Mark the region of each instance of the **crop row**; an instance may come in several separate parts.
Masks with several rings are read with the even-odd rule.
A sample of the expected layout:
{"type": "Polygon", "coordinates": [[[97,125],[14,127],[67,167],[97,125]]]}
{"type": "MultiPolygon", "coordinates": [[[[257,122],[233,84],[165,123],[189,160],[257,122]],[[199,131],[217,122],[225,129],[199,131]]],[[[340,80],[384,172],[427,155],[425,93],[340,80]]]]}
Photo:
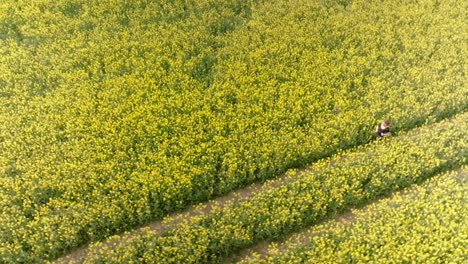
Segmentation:
{"type": "Polygon", "coordinates": [[[135,227],[197,202],[204,201],[249,183],[270,179],[292,167],[308,163],[342,149],[368,142],[378,121],[387,116],[394,120],[392,128],[395,133],[438,120],[465,110],[468,106],[464,72],[464,40],[460,37],[465,31],[464,11],[466,4],[455,0],[443,1],[436,6],[429,0],[412,3],[353,1],[349,6],[336,1],[222,1],[214,0],[194,1],[136,1],[58,0],[20,1],[4,0],[0,5],[0,258],[29,261],[55,258],[67,250],[135,227]]]}
{"type": "Polygon", "coordinates": [[[279,250],[275,245],[269,249],[269,257],[262,259],[258,256],[245,259],[242,263],[414,263],[466,263],[466,250],[468,235],[468,226],[466,222],[467,205],[466,198],[468,171],[466,167],[461,170],[439,175],[423,185],[412,188],[410,193],[398,194],[370,206],[362,211],[356,210],[356,219],[350,223],[338,225],[331,223],[314,227],[309,231],[316,234],[309,237],[294,236],[294,241],[305,239],[310,240],[305,244],[291,241],[287,250],[279,250]]]}
{"type": "Polygon", "coordinates": [[[303,171],[296,178],[287,184],[260,192],[250,199],[234,202],[209,214],[195,217],[161,234],[157,234],[149,230],[142,234],[137,235],[121,245],[96,244],[84,263],[98,263],[102,262],[127,263],[134,261],[153,263],[176,263],[183,262],[190,263],[217,262],[218,258],[263,239],[274,239],[302,226],[313,224],[328,214],[339,211],[348,206],[357,205],[426,179],[445,169],[467,163],[468,144],[463,132],[468,126],[468,112],[450,120],[415,130],[407,134],[340,154],[313,164],[309,170],[303,171]]]}

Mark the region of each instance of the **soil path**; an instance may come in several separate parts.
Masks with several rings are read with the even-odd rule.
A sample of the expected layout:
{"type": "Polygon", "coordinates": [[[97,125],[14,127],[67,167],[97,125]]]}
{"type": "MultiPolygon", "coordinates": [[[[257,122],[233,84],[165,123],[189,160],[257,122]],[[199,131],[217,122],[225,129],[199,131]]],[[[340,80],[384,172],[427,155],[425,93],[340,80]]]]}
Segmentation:
{"type": "MultiPolygon", "coordinates": [[[[368,202],[362,205],[348,208],[343,212],[332,215],[321,221],[312,225],[312,226],[305,227],[276,240],[267,240],[261,241],[247,248],[243,249],[236,253],[223,259],[222,263],[249,263],[249,259],[266,259],[271,255],[270,250],[272,248],[279,252],[287,250],[293,245],[295,246],[308,244],[314,236],[318,236],[337,226],[349,224],[357,220],[357,211],[361,216],[372,212],[371,211],[370,206],[380,202],[384,199],[396,196],[402,196],[406,199],[411,199],[411,193],[419,190],[415,188],[415,184],[401,190],[393,192],[368,202]],[[319,226],[315,229],[310,228],[313,226],[319,226]]],[[[453,177],[460,181],[466,181],[468,174],[466,170],[467,169],[460,168],[452,170],[456,172],[452,177],[453,177]]],[[[433,177],[429,177],[421,183],[422,184],[433,177]]]]}
{"type": "MultiPolygon", "coordinates": [[[[283,185],[294,179],[303,175],[306,170],[308,175],[312,171],[308,166],[303,168],[294,170],[294,173],[283,174],[276,178],[265,182],[258,182],[242,188],[232,191],[227,194],[197,205],[193,205],[182,211],[170,214],[163,219],[139,226],[132,230],[112,237],[102,241],[104,245],[115,244],[124,244],[133,237],[141,233],[143,229],[149,228],[157,233],[161,233],[168,229],[177,227],[183,220],[205,214],[209,214],[215,208],[223,208],[225,205],[235,201],[243,200],[247,200],[259,193],[275,187],[283,185]]],[[[236,262],[248,256],[254,252],[264,257],[268,257],[268,248],[271,241],[261,241],[250,247],[242,250],[232,256],[228,256],[221,262],[226,263],[236,262]]],[[[87,244],[73,250],[54,261],[51,263],[82,263],[87,256],[90,244],[87,244]]],[[[345,223],[354,220],[354,215],[351,211],[351,207],[342,212],[329,215],[324,219],[315,224],[315,225],[329,221],[337,221],[341,223],[345,223]]],[[[299,230],[288,235],[278,241],[278,249],[286,248],[286,243],[281,243],[301,233],[301,239],[316,234],[309,231],[307,226],[306,228],[299,230]]],[[[366,207],[366,204],[358,207],[352,207],[354,209],[366,207]]],[[[300,242],[308,242],[304,240],[300,242]]],[[[337,162],[335,160],[330,162],[337,162]]],[[[378,202],[376,200],[371,202],[378,202]]]]}
{"type": "MultiPolygon", "coordinates": [[[[105,245],[112,244],[123,244],[131,238],[141,233],[143,229],[149,228],[157,233],[161,233],[167,229],[177,227],[177,225],[186,219],[200,215],[208,214],[215,208],[221,208],[226,204],[240,200],[247,200],[258,193],[284,184],[293,179],[303,171],[309,169],[305,166],[304,168],[296,169],[294,173],[285,173],[273,179],[262,182],[254,183],[246,187],[232,191],[223,196],[218,197],[203,203],[197,205],[193,205],[182,211],[170,214],[163,219],[139,226],[132,230],[104,240],[102,241],[105,245]]],[[[72,250],[56,260],[52,261],[52,263],[82,263],[87,256],[90,244],[88,244],[72,250]]]]}

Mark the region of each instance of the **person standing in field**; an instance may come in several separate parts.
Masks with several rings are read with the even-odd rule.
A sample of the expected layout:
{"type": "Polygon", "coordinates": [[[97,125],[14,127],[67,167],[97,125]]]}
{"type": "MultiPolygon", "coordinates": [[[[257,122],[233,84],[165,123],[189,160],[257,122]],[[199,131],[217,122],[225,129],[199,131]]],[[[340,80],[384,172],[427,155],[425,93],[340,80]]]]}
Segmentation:
{"type": "Polygon", "coordinates": [[[376,139],[391,135],[390,134],[390,120],[388,119],[386,119],[381,122],[381,123],[377,125],[376,129],[375,136],[376,139]]]}

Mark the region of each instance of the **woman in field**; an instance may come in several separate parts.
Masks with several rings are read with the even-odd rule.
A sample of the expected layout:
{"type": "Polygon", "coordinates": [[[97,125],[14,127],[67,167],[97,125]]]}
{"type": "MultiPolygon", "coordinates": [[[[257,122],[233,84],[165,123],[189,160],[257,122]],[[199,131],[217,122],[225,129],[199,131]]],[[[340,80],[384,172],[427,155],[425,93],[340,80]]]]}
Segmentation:
{"type": "Polygon", "coordinates": [[[391,135],[390,134],[390,120],[388,119],[386,119],[381,122],[381,123],[377,125],[376,129],[375,136],[376,139],[391,135]]]}

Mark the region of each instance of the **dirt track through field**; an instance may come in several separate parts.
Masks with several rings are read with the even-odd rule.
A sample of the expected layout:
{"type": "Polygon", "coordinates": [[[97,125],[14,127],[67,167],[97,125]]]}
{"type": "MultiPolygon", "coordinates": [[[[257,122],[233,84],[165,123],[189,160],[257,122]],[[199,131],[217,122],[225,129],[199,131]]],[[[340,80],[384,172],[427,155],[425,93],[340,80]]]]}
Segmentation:
{"type": "MultiPolygon", "coordinates": [[[[222,208],[227,204],[241,200],[247,200],[259,193],[268,189],[283,185],[296,178],[301,176],[304,171],[310,169],[306,167],[301,169],[297,169],[294,174],[283,174],[275,179],[265,182],[260,182],[249,185],[249,186],[232,191],[227,194],[198,205],[194,205],[180,212],[169,214],[165,219],[149,223],[145,225],[139,226],[132,230],[102,241],[105,245],[114,244],[124,244],[133,237],[141,233],[143,229],[148,228],[159,233],[171,228],[176,228],[179,223],[189,218],[205,214],[209,214],[215,208],[222,208]]],[[[229,263],[238,261],[248,256],[254,252],[263,257],[268,257],[268,251],[269,241],[260,241],[250,247],[244,249],[234,254],[226,257],[222,262],[229,263]]],[[[74,250],[54,261],[53,263],[82,263],[88,254],[88,244],[74,250]]],[[[335,213],[326,217],[320,222],[333,221],[341,223],[346,223],[354,220],[355,216],[351,211],[351,208],[339,213],[335,213]]],[[[309,237],[317,234],[309,232],[307,227],[293,233],[279,240],[280,243],[300,234],[304,237],[309,237]]],[[[279,248],[287,248],[287,244],[282,243],[279,248]]],[[[364,208],[368,205],[363,205],[355,208],[364,208]]],[[[301,243],[306,243],[306,240],[302,240],[301,243]]],[[[378,202],[377,200],[368,203],[378,202]]]]}
{"type": "MultiPolygon", "coordinates": [[[[407,199],[411,199],[411,194],[417,190],[414,184],[404,189],[390,193],[379,198],[368,202],[362,205],[348,208],[344,211],[330,216],[323,220],[312,225],[318,227],[317,231],[308,226],[288,234],[280,239],[268,241],[260,241],[248,248],[243,249],[234,254],[228,256],[223,259],[222,263],[248,263],[250,258],[255,257],[255,259],[266,259],[271,255],[269,249],[274,248],[278,251],[284,251],[293,246],[308,244],[314,236],[318,236],[329,231],[332,227],[347,225],[357,220],[357,214],[361,215],[370,213],[370,206],[376,204],[387,198],[397,196],[401,196],[407,199]]],[[[452,176],[460,181],[464,178],[468,177],[468,174],[462,172],[463,168],[453,169],[458,173],[452,176]]],[[[432,178],[431,176],[424,181],[421,184],[432,178]]]]}
{"type": "MultiPolygon", "coordinates": [[[[210,213],[215,208],[223,208],[223,206],[229,203],[240,200],[248,200],[257,193],[285,184],[291,180],[303,170],[308,170],[305,168],[297,169],[294,174],[283,174],[276,178],[265,182],[259,182],[249,185],[249,186],[232,191],[223,196],[221,196],[198,205],[193,205],[183,211],[170,214],[162,220],[156,221],[137,227],[133,230],[123,233],[103,241],[104,244],[123,244],[131,238],[140,233],[145,228],[149,228],[157,233],[161,233],[168,229],[175,227],[184,220],[196,216],[210,213]]],[[[71,251],[54,261],[52,263],[80,263],[87,257],[89,244],[87,244],[71,251]]]]}

